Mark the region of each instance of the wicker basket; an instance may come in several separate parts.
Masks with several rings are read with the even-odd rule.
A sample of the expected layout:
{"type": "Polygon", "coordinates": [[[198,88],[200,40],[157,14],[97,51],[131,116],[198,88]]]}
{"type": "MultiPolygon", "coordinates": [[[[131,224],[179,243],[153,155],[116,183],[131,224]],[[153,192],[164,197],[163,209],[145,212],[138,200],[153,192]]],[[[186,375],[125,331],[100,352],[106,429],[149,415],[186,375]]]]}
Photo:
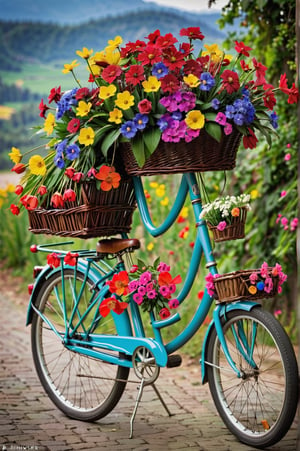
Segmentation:
{"type": "Polygon", "coordinates": [[[232,223],[226,226],[224,230],[218,230],[217,226],[213,226],[209,223],[207,223],[208,227],[212,232],[214,241],[217,242],[232,240],[240,239],[245,237],[245,225],[247,213],[247,209],[244,207],[240,207],[240,216],[232,218],[232,223]]]}
{"type": "MultiPolygon", "coordinates": [[[[252,300],[262,299],[276,296],[278,289],[278,277],[272,276],[273,288],[268,294],[266,291],[257,289],[256,293],[251,294],[251,287],[257,286],[251,284],[249,277],[253,273],[257,273],[258,277],[258,281],[265,281],[260,275],[260,269],[255,269],[251,270],[242,270],[222,275],[214,279],[214,283],[216,294],[215,299],[221,302],[230,302],[243,299],[252,300]]],[[[272,268],[269,268],[271,273],[272,268]]]]}
{"type": "Polygon", "coordinates": [[[230,170],[235,167],[236,155],[241,139],[241,134],[235,130],[231,134],[227,136],[223,134],[220,143],[213,138],[203,129],[198,137],[189,143],[182,142],[176,143],[168,143],[161,140],[157,148],[146,162],[142,168],[139,167],[132,151],[130,143],[121,143],[120,148],[121,152],[127,174],[137,176],[164,174],[226,170],[230,170]]]}
{"type": "Polygon", "coordinates": [[[136,207],[136,203],[133,188],[133,183],[131,178],[122,177],[119,188],[106,192],[101,190],[97,190],[95,182],[87,182],[82,184],[80,199],[77,206],[72,203],[66,203],[66,208],[62,209],[37,209],[32,211],[28,211],[29,215],[30,231],[37,234],[48,234],[69,237],[89,238],[94,237],[109,236],[124,232],[129,232],[131,228],[132,216],[133,212],[136,207]]]}

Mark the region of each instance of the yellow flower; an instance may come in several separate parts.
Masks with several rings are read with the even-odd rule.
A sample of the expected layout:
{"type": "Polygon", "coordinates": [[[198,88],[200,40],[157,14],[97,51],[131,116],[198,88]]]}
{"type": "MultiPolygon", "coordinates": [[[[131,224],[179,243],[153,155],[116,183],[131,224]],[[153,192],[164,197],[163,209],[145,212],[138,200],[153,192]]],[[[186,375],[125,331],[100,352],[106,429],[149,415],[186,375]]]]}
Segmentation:
{"type": "Polygon", "coordinates": [[[120,93],[117,94],[117,98],[115,102],[115,105],[120,108],[124,110],[126,110],[130,108],[130,107],[134,105],[134,96],[130,94],[130,92],[126,90],[124,92],[120,93]]]}
{"type": "Polygon", "coordinates": [[[150,182],[150,187],[153,188],[157,188],[158,187],[158,183],[156,182],[150,182]]]}
{"type": "Polygon", "coordinates": [[[169,203],[169,199],[166,195],[166,197],[160,201],[160,204],[163,206],[167,206],[169,203]]]}
{"type": "Polygon", "coordinates": [[[92,145],[94,141],[95,135],[95,134],[94,130],[90,127],[86,128],[84,128],[80,130],[79,138],[78,139],[79,143],[85,145],[85,146],[92,145]]]}
{"type": "Polygon", "coordinates": [[[160,89],[161,83],[162,82],[158,81],[157,77],[153,76],[149,76],[148,79],[141,83],[143,84],[144,90],[146,93],[151,92],[156,92],[160,89]]]}
{"type": "Polygon", "coordinates": [[[117,87],[114,85],[112,84],[108,86],[101,86],[100,88],[98,97],[101,99],[105,100],[106,99],[113,96],[116,92],[117,91],[117,87]]]}
{"type": "Polygon", "coordinates": [[[77,63],[77,60],[73,60],[71,64],[64,64],[64,69],[61,71],[66,74],[67,73],[71,72],[75,67],[79,66],[79,63],[77,63]]]}
{"type": "Polygon", "coordinates": [[[253,200],[258,198],[259,196],[259,191],[256,189],[252,190],[250,193],[251,199],[253,199],[253,200]]]}
{"type": "Polygon", "coordinates": [[[86,60],[89,59],[93,52],[93,49],[88,50],[86,47],[83,47],[82,51],[77,50],[76,53],[81,57],[86,60]]]}
{"type": "Polygon", "coordinates": [[[6,191],[12,193],[14,192],[16,187],[13,184],[9,183],[6,188],[6,191]]]}
{"type": "Polygon", "coordinates": [[[52,113],[48,113],[48,115],[46,119],[45,120],[44,125],[44,129],[47,133],[47,135],[50,135],[53,131],[55,124],[55,117],[52,113]]]}
{"type": "Polygon", "coordinates": [[[188,209],[189,211],[188,207],[184,206],[186,207],[183,207],[180,213],[180,217],[181,216],[186,219],[188,216],[188,209]]]}
{"type": "Polygon", "coordinates": [[[103,69],[103,63],[112,64],[118,64],[120,60],[120,52],[117,50],[112,49],[108,46],[104,51],[98,52],[96,52],[94,56],[90,58],[89,63],[91,67],[92,73],[95,75],[100,75],[103,69]]]}
{"type": "Polygon", "coordinates": [[[105,50],[113,50],[120,46],[122,44],[123,40],[121,36],[117,36],[113,39],[115,40],[110,40],[108,41],[108,45],[105,50]]]}
{"type": "Polygon", "coordinates": [[[192,74],[188,74],[188,76],[184,76],[183,79],[186,84],[192,88],[195,87],[199,86],[200,82],[199,78],[192,74]]]}
{"type": "Polygon", "coordinates": [[[203,128],[204,126],[205,121],[205,117],[200,111],[196,110],[191,110],[187,115],[185,119],[185,122],[188,127],[194,130],[203,128]]]}
{"type": "Polygon", "coordinates": [[[109,117],[108,122],[113,122],[117,124],[120,124],[122,121],[123,114],[122,111],[117,108],[114,108],[114,110],[109,112],[109,117]]]}
{"type": "Polygon", "coordinates": [[[157,188],[155,192],[156,192],[157,197],[163,197],[165,194],[165,186],[164,184],[160,184],[157,188]]]}
{"type": "Polygon", "coordinates": [[[7,190],[5,189],[0,188],[0,197],[2,198],[6,198],[7,196],[7,190]]]}
{"type": "Polygon", "coordinates": [[[92,103],[90,102],[86,103],[85,101],[79,101],[78,106],[76,109],[76,116],[80,116],[83,117],[87,116],[91,109],[92,105],[92,103]]]}
{"type": "Polygon", "coordinates": [[[22,155],[19,149],[15,147],[12,147],[11,149],[11,153],[9,153],[9,155],[10,159],[16,164],[21,162],[20,161],[22,160],[22,155]]]}
{"type": "Polygon", "coordinates": [[[29,160],[29,168],[32,174],[44,176],[46,173],[46,165],[44,159],[39,155],[33,155],[29,160]]]}
{"type": "Polygon", "coordinates": [[[154,246],[153,242],[151,242],[147,245],[147,249],[148,251],[152,251],[154,247],[154,246]]]}
{"type": "Polygon", "coordinates": [[[211,60],[215,63],[218,63],[224,58],[228,59],[230,62],[232,59],[232,55],[226,54],[221,50],[219,48],[217,44],[207,45],[206,43],[204,46],[207,50],[208,51],[203,51],[201,56],[204,56],[209,55],[211,60]]]}

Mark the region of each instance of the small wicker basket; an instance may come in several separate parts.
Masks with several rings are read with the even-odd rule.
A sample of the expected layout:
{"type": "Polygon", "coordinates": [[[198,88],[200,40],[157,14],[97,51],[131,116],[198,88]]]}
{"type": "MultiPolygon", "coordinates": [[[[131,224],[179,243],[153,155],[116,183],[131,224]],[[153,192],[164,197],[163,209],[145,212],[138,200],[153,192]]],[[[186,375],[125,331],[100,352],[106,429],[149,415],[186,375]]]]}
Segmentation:
{"type": "Polygon", "coordinates": [[[107,192],[97,189],[95,181],[82,183],[81,190],[80,199],[77,206],[70,202],[66,204],[66,208],[60,209],[46,209],[40,208],[29,212],[29,229],[32,233],[39,234],[48,234],[69,237],[87,238],[109,236],[124,232],[129,232],[131,228],[132,216],[136,206],[132,179],[127,177],[122,177],[119,188],[107,192]]]}
{"type": "Polygon", "coordinates": [[[143,167],[140,168],[134,156],[130,143],[120,143],[120,150],[127,174],[134,176],[143,176],[148,175],[211,171],[224,170],[230,170],[235,167],[236,155],[241,139],[241,134],[235,130],[227,136],[223,134],[220,143],[213,138],[203,129],[198,137],[189,143],[184,142],[172,143],[165,142],[161,140],[157,148],[146,162],[143,167]]]}
{"type": "Polygon", "coordinates": [[[217,226],[213,226],[209,223],[206,223],[213,234],[213,238],[215,242],[219,242],[231,240],[241,239],[245,237],[245,226],[247,214],[247,207],[240,207],[240,216],[232,218],[232,223],[226,226],[224,230],[218,230],[217,226]]]}
{"type": "MultiPolygon", "coordinates": [[[[249,278],[252,273],[257,273],[258,282],[264,282],[265,279],[262,278],[260,274],[260,269],[253,269],[251,270],[242,270],[225,274],[215,278],[214,283],[216,293],[215,295],[215,299],[220,302],[231,302],[245,299],[250,300],[254,300],[274,297],[278,291],[278,277],[272,275],[273,288],[269,293],[263,290],[256,289],[256,293],[251,287],[257,287],[251,283],[249,278]]],[[[271,273],[272,268],[269,269],[271,273]]]]}

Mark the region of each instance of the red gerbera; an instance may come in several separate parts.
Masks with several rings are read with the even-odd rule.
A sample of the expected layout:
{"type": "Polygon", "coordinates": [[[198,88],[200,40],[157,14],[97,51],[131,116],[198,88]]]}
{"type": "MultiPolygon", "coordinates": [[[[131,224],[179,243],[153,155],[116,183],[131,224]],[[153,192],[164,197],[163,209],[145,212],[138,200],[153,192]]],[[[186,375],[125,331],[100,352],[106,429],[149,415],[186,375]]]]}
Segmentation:
{"type": "Polygon", "coordinates": [[[205,36],[204,36],[200,30],[200,27],[190,27],[186,28],[182,28],[180,31],[180,36],[186,36],[190,39],[196,39],[203,40],[205,36]]]}
{"type": "Polygon", "coordinates": [[[100,316],[105,317],[112,311],[117,314],[121,314],[127,307],[129,305],[125,302],[122,302],[118,301],[115,297],[111,297],[102,301],[99,308],[100,316]]]}
{"type": "Polygon", "coordinates": [[[151,33],[145,38],[149,40],[149,42],[154,43],[155,43],[157,39],[161,34],[160,35],[160,30],[158,29],[156,30],[152,33],[151,33]]]}
{"type": "Polygon", "coordinates": [[[198,79],[203,71],[202,66],[199,61],[191,59],[184,63],[184,65],[183,70],[185,75],[192,74],[198,77],[198,79]]]}
{"type": "Polygon", "coordinates": [[[172,74],[167,74],[166,76],[161,79],[160,78],[161,84],[161,88],[163,92],[168,92],[171,94],[177,91],[180,87],[180,83],[176,76],[172,74]]]}
{"type": "Polygon", "coordinates": [[[163,63],[171,70],[175,70],[176,68],[180,69],[183,65],[184,61],[184,54],[177,50],[175,46],[172,45],[164,51],[163,56],[163,63]]]}
{"type": "Polygon", "coordinates": [[[122,71],[121,67],[117,65],[112,64],[103,69],[103,70],[101,74],[102,78],[109,83],[112,83],[115,79],[121,75],[122,71]]]}
{"type": "Polygon", "coordinates": [[[75,98],[78,100],[84,99],[84,98],[89,96],[90,92],[88,88],[84,87],[83,88],[79,88],[76,92],[75,98]]]}
{"type": "Polygon", "coordinates": [[[179,41],[171,34],[173,33],[168,33],[164,36],[159,36],[156,41],[155,44],[161,48],[166,48],[174,44],[179,41]]]}
{"type": "Polygon", "coordinates": [[[237,91],[240,87],[239,78],[237,73],[230,70],[224,70],[224,71],[221,76],[221,78],[223,81],[223,89],[224,89],[230,94],[237,91]]]}
{"type": "Polygon", "coordinates": [[[253,50],[252,49],[252,48],[247,46],[241,41],[242,42],[235,41],[235,50],[239,53],[244,55],[248,57],[249,55],[249,51],[253,50]]]}
{"type": "Polygon", "coordinates": [[[52,88],[48,97],[48,101],[50,104],[53,100],[54,101],[57,103],[60,99],[62,94],[61,93],[61,88],[60,86],[57,88],[52,88]]]}
{"type": "Polygon", "coordinates": [[[129,69],[127,73],[126,71],[125,78],[127,83],[132,85],[135,86],[145,79],[143,66],[139,65],[131,65],[129,69]]]}
{"type": "Polygon", "coordinates": [[[111,293],[115,293],[119,296],[124,295],[128,295],[129,291],[128,285],[129,281],[128,273],[125,271],[120,271],[119,273],[115,274],[114,275],[111,281],[106,282],[109,286],[109,290],[111,293]]]}
{"type": "Polygon", "coordinates": [[[128,42],[123,49],[122,47],[120,52],[122,58],[125,58],[136,52],[140,52],[142,49],[146,47],[146,43],[144,41],[138,40],[135,42],[128,42]]]}
{"type": "Polygon", "coordinates": [[[80,120],[78,118],[74,118],[68,123],[67,128],[67,130],[71,133],[75,133],[79,130],[80,126],[80,120]]]}
{"type": "Polygon", "coordinates": [[[113,188],[118,188],[119,186],[120,180],[121,178],[119,173],[115,172],[115,168],[113,166],[109,166],[103,165],[97,174],[95,174],[95,178],[102,181],[100,186],[103,191],[109,191],[113,188]]]}
{"type": "Polygon", "coordinates": [[[148,44],[142,51],[138,56],[138,61],[142,63],[144,65],[150,64],[152,65],[156,63],[161,61],[161,56],[162,52],[160,48],[152,44],[148,44]]]}

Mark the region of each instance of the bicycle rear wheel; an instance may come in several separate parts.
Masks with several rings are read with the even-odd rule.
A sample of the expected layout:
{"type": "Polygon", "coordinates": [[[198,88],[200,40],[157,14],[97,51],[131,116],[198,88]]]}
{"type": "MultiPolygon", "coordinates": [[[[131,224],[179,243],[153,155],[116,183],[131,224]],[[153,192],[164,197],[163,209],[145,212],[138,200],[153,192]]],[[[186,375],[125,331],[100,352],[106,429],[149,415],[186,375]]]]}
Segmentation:
{"type": "Polygon", "coordinates": [[[242,376],[238,378],[233,372],[227,361],[215,329],[213,331],[208,344],[207,359],[211,364],[207,366],[207,373],[210,390],[217,410],[230,431],[243,443],[259,448],[270,446],[279,441],[288,431],[294,419],[298,401],[298,368],[293,348],[285,331],[277,320],[269,313],[258,307],[249,312],[238,310],[226,314],[226,319],[222,320],[223,333],[231,356],[242,376]]]}
{"type": "MultiPolygon", "coordinates": [[[[32,322],[31,336],[33,359],[40,380],[46,392],[55,405],[68,416],[75,419],[86,421],[94,421],[107,415],[116,406],[124,391],[130,368],[109,364],[97,359],[74,352],[65,347],[61,338],[65,337],[65,329],[63,309],[63,291],[65,294],[67,315],[68,319],[75,302],[76,295],[82,290],[78,312],[81,316],[93,299],[96,293],[91,280],[84,281],[84,273],[67,268],[62,279],[61,271],[56,273],[43,283],[39,291],[36,302],[36,307],[42,314],[56,328],[56,333],[39,314],[35,313],[32,322]]],[[[117,334],[113,318],[110,314],[107,318],[101,318],[93,332],[98,333],[117,334]]],[[[93,308],[84,322],[84,329],[87,330],[94,318],[95,311],[93,308]]],[[[77,333],[76,338],[80,339],[83,327],[77,333]]]]}

